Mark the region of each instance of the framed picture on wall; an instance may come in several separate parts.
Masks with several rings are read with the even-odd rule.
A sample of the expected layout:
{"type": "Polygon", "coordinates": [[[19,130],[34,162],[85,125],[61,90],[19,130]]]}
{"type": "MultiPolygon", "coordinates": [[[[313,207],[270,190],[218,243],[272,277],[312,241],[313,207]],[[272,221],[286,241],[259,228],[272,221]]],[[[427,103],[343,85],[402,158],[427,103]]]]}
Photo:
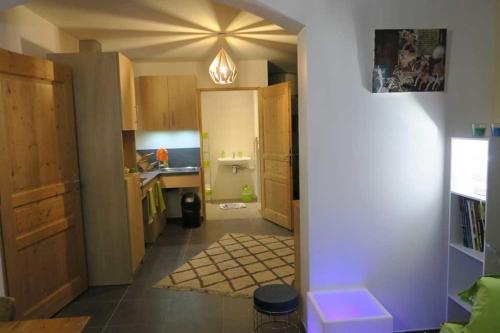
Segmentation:
{"type": "Polygon", "coordinates": [[[445,83],[446,44],[447,34],[447,29],[392,29],[388,30],[375,30],[375,53],[372,92],[377,93],[406,92],[431,92],[444,91],[445,83]]]}

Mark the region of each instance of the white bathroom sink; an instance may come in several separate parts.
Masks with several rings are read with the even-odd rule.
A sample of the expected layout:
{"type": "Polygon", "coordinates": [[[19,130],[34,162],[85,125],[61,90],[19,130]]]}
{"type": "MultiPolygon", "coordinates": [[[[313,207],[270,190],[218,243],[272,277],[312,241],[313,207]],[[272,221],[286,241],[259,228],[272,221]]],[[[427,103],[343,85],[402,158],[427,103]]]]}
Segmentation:
{"type": "Polygon", "coordinates": [[[244,157],[227,157],[221,158],[223,157],[218,158],[219,163],[223,165],[232,166],[241,166],[247,164],[251,159],[251,158],[247,156],[242,156],[244,157]]]}

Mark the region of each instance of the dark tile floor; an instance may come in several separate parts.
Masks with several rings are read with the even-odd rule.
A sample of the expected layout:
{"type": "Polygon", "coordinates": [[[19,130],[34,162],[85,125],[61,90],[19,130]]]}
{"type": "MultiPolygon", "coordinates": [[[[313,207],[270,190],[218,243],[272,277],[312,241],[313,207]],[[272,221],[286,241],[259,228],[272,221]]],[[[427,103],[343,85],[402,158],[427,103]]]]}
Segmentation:
{"type": "Polygon", "coordinates": [[[183,333],[199,332],[210,333],[229,333],[252,332],[253,318],[252,299],[238,298],[192,292],[153,288],[154,284],[226,233],[233,232],[238,233],[291,235],[288,231],[264,220],[226,220],[224,221],[209,221],[196,229],[183,229],[180,223],[169,223],[154,245],[148,248],[143,264],[137,273],[133,283],[129,286],[92,287],[57,314],[57,317],[79,316],[86,315],[93,317],[84,332],[93,333],[110,333],[114,332],[129,333],[137,332],[144,333],[176,332],[183,333]]]}

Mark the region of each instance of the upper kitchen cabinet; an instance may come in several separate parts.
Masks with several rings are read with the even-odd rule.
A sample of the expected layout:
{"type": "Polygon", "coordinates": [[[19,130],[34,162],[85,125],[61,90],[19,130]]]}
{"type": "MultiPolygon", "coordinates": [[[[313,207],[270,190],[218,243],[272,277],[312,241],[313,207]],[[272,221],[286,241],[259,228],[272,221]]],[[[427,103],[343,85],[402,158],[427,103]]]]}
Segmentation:
{"type": "Polygon", "coordinates": [[[168,76],[168,86],[170,125],[171,129],[177,130],[188,129],[198,129],[197,108],[197,82],[195,76],[168,76]]]}
{"type": "Polygon", "coordinates": [[[168,110],[169,109],[168,102],[168,81],[166,76],[145,76],[139,78],[140,102],[141,108],[142,130],[162,130],[170,128],[170,122],[168,110]]]}
{"type": "Polygon", "coordinates": [[[133,63],[126,57],[122,54],[118,52],[118,59],[120,82],[121,111],[122,115],[122,130],[137,130],[137,108],[135,90],[135,80],[133,68],[133,63]]]}
{"type": "Polygon", "coordinates": [[[197,82],[195,76],[145,76],[139,78],[141,105],[142,130],[175,130],[198,129],[197,104],[197,82]]]}

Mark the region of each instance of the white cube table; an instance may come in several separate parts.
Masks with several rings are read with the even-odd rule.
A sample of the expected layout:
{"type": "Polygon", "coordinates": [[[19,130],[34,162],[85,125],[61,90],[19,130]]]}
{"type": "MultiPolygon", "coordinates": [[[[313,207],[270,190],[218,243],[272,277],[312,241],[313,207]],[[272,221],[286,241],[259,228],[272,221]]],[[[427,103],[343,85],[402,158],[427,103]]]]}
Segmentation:
{"type": "Polygon", "coordinates": [[[307,303],[308,324],[307,333],[393,333],[393,317],[373,295],[366,289],[361,289],[318,291],[308,292],[307,303]]]}

